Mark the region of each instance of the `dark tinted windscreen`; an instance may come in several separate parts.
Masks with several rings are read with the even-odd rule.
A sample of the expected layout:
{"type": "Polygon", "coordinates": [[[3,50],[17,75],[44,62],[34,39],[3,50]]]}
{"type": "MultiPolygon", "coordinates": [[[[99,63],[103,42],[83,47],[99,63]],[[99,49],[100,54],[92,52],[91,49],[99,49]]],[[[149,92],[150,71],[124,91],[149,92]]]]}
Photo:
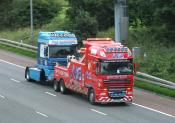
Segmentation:
{"type": "Polygon", "coordinates": [[[70,46],[72,47],[68,46],[49,46],[49,56],[50,58],[63,57],[67,57],[67,55],[71,55],[75,54],[76,48],[76,46],[70,46]]]}
{"type": "Polygon", "coordinates": [[[100,68],[101,74],[111,75],[116,74],[132,74],[133,72],[133,66],[131,61],[127,60],[126,61],[116,62],[118,61],[113,62],[115,61],[112,62],[108,61],[103,61],[101,62],[101,66],[100,68]]]}

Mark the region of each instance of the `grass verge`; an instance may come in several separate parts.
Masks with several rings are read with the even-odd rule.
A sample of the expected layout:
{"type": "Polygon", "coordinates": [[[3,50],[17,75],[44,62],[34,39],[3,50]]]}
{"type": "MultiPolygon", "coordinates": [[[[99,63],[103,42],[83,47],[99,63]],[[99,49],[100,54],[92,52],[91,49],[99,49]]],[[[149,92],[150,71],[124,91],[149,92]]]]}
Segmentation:
{"type": "Polygon", "coordinates": [[[6,50],[20,55],[27,56],[32,58],[36,58],[36,52],[34,52],[22,49],[15,47],[9,46],[4,44],[0,44],[0,49],[6,50]]]}
{"type": "Polygon", "coordinates": [[[165,95],[170,97],[174,97],[175,99],[175,90],[166,88],[165,87],[161,87],[157,85],[152,84],[143,82],[138,80],[135,80],[135,87],[137,87],[147,90],[160,94],[165,95]]]}

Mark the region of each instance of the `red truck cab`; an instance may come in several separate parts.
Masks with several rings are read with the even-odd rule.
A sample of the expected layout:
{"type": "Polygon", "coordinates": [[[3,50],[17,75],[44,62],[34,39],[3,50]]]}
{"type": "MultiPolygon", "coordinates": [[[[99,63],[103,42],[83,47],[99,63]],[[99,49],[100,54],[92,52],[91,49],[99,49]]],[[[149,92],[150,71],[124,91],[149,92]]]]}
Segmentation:
{"type": "Polygon", "coordinates": [[[120,43],[115,43],[112,39],[108,38],[91,38],[84,41],[85,48],[82,48],[78,51],[82,54],[81,58],[77,59],[73,56],[69,56],[68,60],[69,60],[67,67],[56,65],[54,73],[54,91],[61,91],[61,93],[65,93],[69,90],[77,92],[83,94],[87,96],[91,104],[97,103],[104,103],[121,102],[132,103],[133,95],[134,75],[133,58],[129,49],[120,43]]]}

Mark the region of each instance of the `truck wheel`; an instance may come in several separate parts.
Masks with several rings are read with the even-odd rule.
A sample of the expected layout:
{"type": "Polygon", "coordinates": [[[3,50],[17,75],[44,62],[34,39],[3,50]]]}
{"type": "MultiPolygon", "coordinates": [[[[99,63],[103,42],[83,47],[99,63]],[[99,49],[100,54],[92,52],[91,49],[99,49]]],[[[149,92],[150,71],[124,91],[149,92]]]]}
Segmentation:
{"type": "Polygon", "coordinates": [[[59,88],[60,86],[60,91],[62,94],[66,94],[67,90],[67,88],[65,86],[64,80],[61,79],[60,81],[60,85],[59,88]]]}
{"type": "Polygon", "coordinates": [[[42,84],[46,84],[45,74],[44,70],[41,70],[40,75],[40,83],[42,84]]]}
{"type": "Polygon", "coordinates": [[[95,104],[95,94],[93,89],[90,89],[89,91],[88,98],[89,102],[93,105],[95,104]]]}
{"type": "Polygon", "coordinates": [[[29,67],[26,67],[25,73],[25,77],[28,82],[30,82],[31,81],[29,71],[29,67]]]}
{"type": "Polygon", "coordinates": [[[60,83],[56,80],[54,80],[53,86],[55,91],[58,92],[60,91],[60,83]]]}

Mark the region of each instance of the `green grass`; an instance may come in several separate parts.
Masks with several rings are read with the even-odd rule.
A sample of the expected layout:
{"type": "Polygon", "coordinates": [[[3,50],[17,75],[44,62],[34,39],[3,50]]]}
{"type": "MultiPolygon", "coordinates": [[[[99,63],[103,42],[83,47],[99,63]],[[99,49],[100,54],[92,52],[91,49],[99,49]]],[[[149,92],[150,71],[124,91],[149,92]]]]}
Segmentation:
{"type": "Polygon", "coordinates": [[[115,32],[114,33],[115,28],[113,27],[111,28],[107,29],[109,30],[98,32],[96,37],[103,38],[108,38],[106,37],[114,39],[115,37],[114,38],[115,32]]]}
{"type": "Polygon", "coordinates": [[[135,80],[135,87],[137,87],[147,90],[160,94],[165,95],[170,97],[174,97],[175,99],[175,90],[166,88],[165,87],[161,87],[157,85],[152,84],[143,82],[141,81],[135,80]]]}
{"type": "Polygon", "coordinates": [[[9,46],[4,44],[0,44],[0,49],[6,50],[20,55],[27,56],[32,58],[36,58],[36,52],[26,50],[15,47],[9,46]]]}
{"type": "Polygon", "coordinates": [[[37,43],[37,39],[38,33],[40,30],[41,29],[34,29],[34,39],[35,40],[31,41],[30,36],[30,28],[20,28],[22,29],[12,30],[6,30],[0,31],[0,37],[3,38],[19,42],[21,42],[22,39],[23,43],[34,45],[38,44],[37,43]]]}

